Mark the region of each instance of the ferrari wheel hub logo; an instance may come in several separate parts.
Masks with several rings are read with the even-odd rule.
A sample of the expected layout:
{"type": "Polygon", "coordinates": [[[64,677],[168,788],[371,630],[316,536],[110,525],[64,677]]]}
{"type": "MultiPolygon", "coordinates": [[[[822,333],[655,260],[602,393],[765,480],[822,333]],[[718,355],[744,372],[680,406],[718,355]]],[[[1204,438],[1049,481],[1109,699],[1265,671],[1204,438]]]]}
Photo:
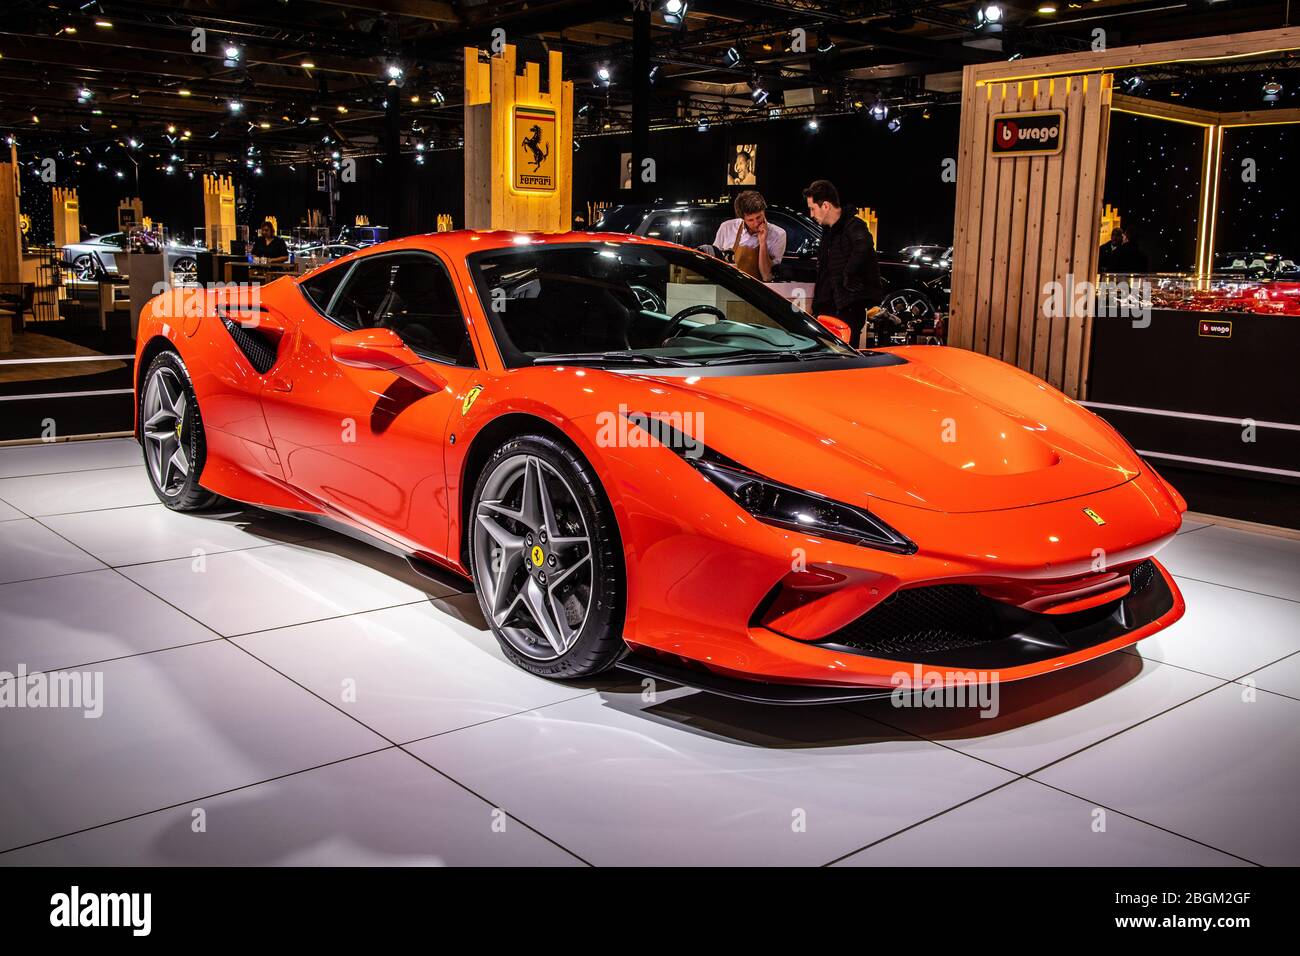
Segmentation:
{"type": "Polygon", "coordinates": [[[539,546],[533,546],[530,556],[533,563],[536,567],[542,566],[545,557],[543,549],[539,546]]]}
{"type": "Polygon", "coordinates": [[[1084,508],[1083,511],[1096,525],[1101,526],[1106,524],[1105,520],[1095,511],[1090,508],[1084,508]]]}

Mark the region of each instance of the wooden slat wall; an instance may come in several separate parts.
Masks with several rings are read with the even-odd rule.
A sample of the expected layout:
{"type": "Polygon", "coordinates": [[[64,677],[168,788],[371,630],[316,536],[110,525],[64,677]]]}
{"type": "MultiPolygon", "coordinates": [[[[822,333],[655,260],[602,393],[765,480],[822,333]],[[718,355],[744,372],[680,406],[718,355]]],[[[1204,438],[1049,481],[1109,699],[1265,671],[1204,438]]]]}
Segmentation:
{"type": "Polygon", "coordinates": [[[1108,74],[1088,74],[976,85],[967,72],[972,88],[963,107],[958,166],[958,206],[954,224],[954,269],[949,342],[1006,360],[1043,377],[1073,397],[1082,397],[1086,387],[1086,350],[1090,334],[1090,319],[1084,315],[1049,317],[1044,314],[1045,285],[1057,281],[1070,293],[1074,282],[1096,280],[1097,234],[1101,211],[1112,79],[1108,74]],[[990,157],[987,146],[992,115],[1040,110],[1058,107],[1066,112],[1063,152],[1051,157],[990,157]]]}

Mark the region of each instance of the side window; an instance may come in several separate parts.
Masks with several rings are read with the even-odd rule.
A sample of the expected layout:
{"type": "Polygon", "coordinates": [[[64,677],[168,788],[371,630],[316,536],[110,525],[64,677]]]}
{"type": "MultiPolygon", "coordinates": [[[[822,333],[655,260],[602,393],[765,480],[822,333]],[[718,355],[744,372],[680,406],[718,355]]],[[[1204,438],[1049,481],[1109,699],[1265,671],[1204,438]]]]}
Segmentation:
{"type": "Polygon", "coordinates": [[[717,231],[722,222],[731,217],[726,210],[709,209],[707,210],[695,210],[681,213],[682,225],[681,237],[678,241],[682,245],[694,248],[704,244],[712,244],[717,235],[717,231]]]}
{"type": "Polygon", "coordinates": [[[351,271],[330,311],[330,318],[347,329],[389,328],[416,352],[427,358],[469,367],[475,366],[474,355],[458,300],[450,277],[442,263],[431,255],[417,254],[379,255],[361,259],[351,271]]]}
{"type": "Polygon", "coordinates": [[[377,256],[359,260],[351,271],[329,314],[333,320],[349,330],[375,327],[375,314],[389,291],[392,273],[397,264],[397,256],[377,256]]]}
{"type": "Polygon", "coordinates": [[[334,268],[320,270],[316,274],[300,283],[299,288],[309,300],[322,314],[326,313],[337,287],[349,270],[348,265],[334,268]]]}
{"type": "Polygon", "coordinates": [[[442,263],[431,256],[394,257],[399,260],[393,268],[388,293],[375,313],[375,326],[383,328],[392,328],[416,353],[445,362],[473,368],[475,361],[465,323],[451,279],[442,263]]]}
{"type": "Polygon", "coordinates": [[[657,213],[652,216],[647,225],[645,235],[650,237],[672,242],[676,240],[677,225],[676,220],[680,214],[672,213],[657,213]]]}
{"type": "Polygon", "coordinates": [[[769,210],[768,216],[771,221],[787,232],[787,241],[786,245],[787,255],[810,256],[815,255],[819,240],[812,230],[799,220],[793,217],[779,213],[774,213],[769,210]]]}

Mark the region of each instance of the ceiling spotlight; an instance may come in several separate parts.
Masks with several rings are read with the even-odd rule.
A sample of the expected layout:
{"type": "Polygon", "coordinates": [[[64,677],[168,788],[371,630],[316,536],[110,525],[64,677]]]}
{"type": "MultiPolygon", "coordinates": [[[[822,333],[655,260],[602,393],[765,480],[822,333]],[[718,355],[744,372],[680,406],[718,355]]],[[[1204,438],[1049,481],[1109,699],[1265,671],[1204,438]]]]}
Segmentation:
{"type": "Polygon", "coordinates": [[[611,81],[611,72],[607,66],[603,65],[596,70],[596,80],[598,84],[608,87],[611,81]]]}
{"type": "Polygon", "coordinates": [[[165,168],[165,173],[169,175],[173,174],[175,171],[174,165],[168,164],[165,168]]]}
{"type": "Polygon", "coordinates": [[[338,112],[339,113],[345,115],[348,113],[348,109],[344,104],[340,104],[336,107],[338,112]]]}
{"type": "Polygon", "coordinates": [[[241,112],[243,108],[243,105],[241,101],[235,99],[229,101],[227,105],[230,112],[237,114],[241,112]]]}
{"type": "Polygon", "coordinates": [[[310,70],[315,68],[314,62],[308,59],[301,62],[301,68],[310,70]]]}
{"type": "Polygon", "coordinates": [[[996,23],[1001,22],[1003,15],[1003,11],[1001,6],[995,3],[991,3],[984,6],[982,13],[985,21],[989,23],[996,23]]]}
{"type": "Polygon", "coordinates": [[[897,132],[902,127],[902,120],[900,116],[896,115],[889,119],[886,125],[888,130],[892,132],[897,132]]]}
{"type": "Polygon", "coordinates": [[[677,27],[684,26],[689,4],[684,0],[665,0],[662,7],[663,18],[666,25],[677,27]]]}
{"type": "Polygon", "coordinates": [[[271,122],[263,120],[258,124],[261,129],[265,130],[271,128],[271,122]]]}
{"type": "Polygon", "coordinates": [[[179,88],[177,91],[178,96],[187,97],[191,95],[191,91],[186,88],[179,88]]]}
{"type": "Polygon", "coordinates": [[[760,85],[752,90],[751,96],[755,106],[765,106],[769,97],[768,91],[760,85]]]}
{"type": "Polygon", "coordinates": [[[141,144],[136,138],[132,137],[128,139],[128,144],[130,148],[134,149],[138,149],[141,144]]]}
{"type": "Polygon", "coordinates": [[[386,74],[390,79],[397,79],[403,77],[403,71],[400,65],[395,63],[387,65],[386,74]]]}
{"type": "Polygon", "coordinates": [[[654,64],[649,71],[648,77],[650,84],[654,84],[658,75],[660,68],[659,64],[654,64]]]}
{"type": "Polygon", "coordinates": [[[1283,92],[1283,86],[1280,82],[1273,80],[1269,80],[1263,84],[1262,91],[1264,101],[1270,103],[1278,102],[1283,92]]]}
{"type": "Polygon", "coordinates": [[[733,68],[739,65],[742,58],[734,46],[728,48],[723,55],[723,62],[728,67],[733,68]]]}
{"type": "Polygon", "coordinates": [[[176,128],[174,124],[170,124],[166,127],[168,134],[176,134],[176,128]]]}
{"type": "Polygon", "coordinates": [[[706,132],[709,128],[709,120],[707,116],[700,116],[697,122],[697,126],[696,128],[698,132],[706,132]]]}
{"type": "Polygon", "coordinates": [[[117,179],[123,179],[125,175],[123,171],[117,169],[114,174],[117,179]]]}
{"type": "Polygon", "coordinates": [[[880,121],[884,120],[889,115],[889,107],[878,97],[869,109],[869,112],[873,119],[880,121]]]}
{"type": "Polygon", "coordinates": [[[810,118],[807,122],[806,126],[808,130],[815,132],[819,129],[819,121],[815,118],[810,118]]]}
{"type": "Polygon", "coordinates": [[[836,46],[827,29],[822,28],[818,30],[817,41],[817,52],[823,54],[829,53],[836,46]]]}
{"type": "Polygon", "coordinates": [[[1122,81],[1122,85],[1125,90],[1130,93],[1136,92],[1143,83],[1142,77],[1136,75],[1132,75],[1127,77],[1122,81]]]}
{"type": "Polygon", "coordinates": [[[230,43],[225,46],[223,50],[224,57],[223,62],[223,66],[229,68],[238,67],[242,53],[241,49],[237,45],[230,43]]]}
{"type": "Polygon", "coordinates": [[[83,87],[78,90],[78,102],[84,102],[92,98],[94,94],[89,88],[83,87]]]}
{"type": "Polygon", "coordinates": [[[96,27],[104,29],[113,29],[113,22],[101,18],[94,21],[96,27]]]}
{"type": "Polygon", "coordinates": [[[1051,15],[1056,13],[1058,9],[1056,3],[1041,3],[1037,9],[1037,13],[1044,15],[1051,15]]]}
{"type": "Polygon", "coordinates": [[[430,100],[435,104],[440,106],[445,103],[445,96],[439,88],[435,88],[430,95],[430,100]]]}

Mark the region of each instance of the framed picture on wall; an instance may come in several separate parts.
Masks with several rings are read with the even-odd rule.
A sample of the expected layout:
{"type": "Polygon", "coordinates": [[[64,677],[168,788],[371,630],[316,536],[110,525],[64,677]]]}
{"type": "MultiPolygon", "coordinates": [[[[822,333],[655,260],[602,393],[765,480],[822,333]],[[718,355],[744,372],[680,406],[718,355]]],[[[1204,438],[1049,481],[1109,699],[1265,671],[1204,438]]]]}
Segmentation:
{"type": "Polygon", "coordinates": [[[729,160],[726,173],[727,185],[732,186],[756,186],[756,166],[757,144],[737,144],[729,160]]]}
{"type": "Polygon", "coordinates": [[[632,188],[632,179],[633,175],[632,162],[632,152],[624,152],[620,154],[620,189],[629,190],[632,188]]]}

